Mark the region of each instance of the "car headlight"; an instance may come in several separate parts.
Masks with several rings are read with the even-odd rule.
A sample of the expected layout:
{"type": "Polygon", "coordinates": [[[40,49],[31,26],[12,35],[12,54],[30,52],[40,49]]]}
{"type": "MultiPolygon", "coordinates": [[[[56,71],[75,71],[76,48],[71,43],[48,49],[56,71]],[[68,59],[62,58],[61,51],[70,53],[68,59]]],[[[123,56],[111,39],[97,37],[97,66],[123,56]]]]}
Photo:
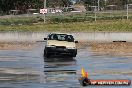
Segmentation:
{"type": "Polygon", "coordinates": [[[75,47],[67,47],[67,49],[75,49],[75,47]]]}

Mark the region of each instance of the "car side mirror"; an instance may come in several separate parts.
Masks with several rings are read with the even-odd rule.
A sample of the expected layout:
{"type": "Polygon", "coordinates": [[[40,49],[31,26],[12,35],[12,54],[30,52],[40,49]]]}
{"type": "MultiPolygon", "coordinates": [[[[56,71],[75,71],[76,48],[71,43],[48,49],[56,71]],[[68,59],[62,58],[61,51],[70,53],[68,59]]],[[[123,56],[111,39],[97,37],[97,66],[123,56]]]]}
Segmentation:
{"type": "Polygon", "coordinates": [[[44,40],[47,40],[47,38],[44,38],[44,40]]]}
{"type": "Polygon", "coordinates": [[[75,43],[78,43],[78,41],[75,41],[75,43]]]}

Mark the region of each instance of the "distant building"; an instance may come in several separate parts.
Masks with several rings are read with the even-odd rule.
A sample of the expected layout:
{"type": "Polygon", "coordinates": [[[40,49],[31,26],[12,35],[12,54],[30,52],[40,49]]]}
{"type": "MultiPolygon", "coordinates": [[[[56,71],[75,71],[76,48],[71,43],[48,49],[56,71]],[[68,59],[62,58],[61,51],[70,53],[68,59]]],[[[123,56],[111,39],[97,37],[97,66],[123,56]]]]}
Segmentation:
{"type": "Polygon", "coordinates": [[[48,8],[48,13],[62,13],[63,11],[61,9],[57,8],[48,8]]]}
{"type": "Polygon", "coordinates": [[[72,5],[71,7],[78,11],[83,12],[87,11],[86,10],[84,5],[82,4],[74,4],[76,5],[72,5]]]}

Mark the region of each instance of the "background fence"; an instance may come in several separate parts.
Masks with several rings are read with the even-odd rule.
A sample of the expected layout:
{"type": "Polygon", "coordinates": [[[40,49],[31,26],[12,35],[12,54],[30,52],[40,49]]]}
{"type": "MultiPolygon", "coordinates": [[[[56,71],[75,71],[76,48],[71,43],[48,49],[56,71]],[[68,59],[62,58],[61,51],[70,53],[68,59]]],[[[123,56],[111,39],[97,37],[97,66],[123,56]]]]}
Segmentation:
{"type": "MultiPolygon", "coordinates": [[[[57,23],[72,22],[88,22],[100,20],[115,20],[126,19],[130,19],[131,21],[132,17],[132,9],[123,9],[121,10],[112,10],[98,11],[94,11],[78,12],[70,12],[54,13],[47,13],[46,16],[46,22],[51,23],[57,23]]],[[[43,22],[43,16],[44,18],[43,14],[38,14],[40,13],[34,14],[35,13],[31,13],[29,14],[13,15],[8,15],[0,16],[0,24],[7,24],[5,23],[9,24],[13,22],[18,23],[16,22],[20,23],[22,22],[25,23],[30,23],[43,22]],[[9,19],[4,19],[7,18],[9,19]],[[14,19],[15,18],[17,19],[14,19]]]]}

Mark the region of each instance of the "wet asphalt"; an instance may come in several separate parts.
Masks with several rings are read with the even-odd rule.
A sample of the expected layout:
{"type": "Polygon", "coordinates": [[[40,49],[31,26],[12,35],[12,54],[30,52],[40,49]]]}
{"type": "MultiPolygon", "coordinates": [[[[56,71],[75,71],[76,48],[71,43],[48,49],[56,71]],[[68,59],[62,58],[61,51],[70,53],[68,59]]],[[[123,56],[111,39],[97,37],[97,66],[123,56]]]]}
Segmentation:
{"type": "MultiPolygon", "coordinates": [[[[90,80],[91,79],[128,79],[132,80],[132,58],[115,56],[110,55],[97,55],[90,51],[90,47],[82,48],[83,49],[78,49],[78,53],[76,57],[74,58],[65,57],[45,58],[43,56],[43,52],[45,44],[44,42],[37,42],[37,46],[34,48],[30,50],[0,50],[0,88],[82,88],[82,87],[79,83],[78,79],[81,75],[81,69],[83,66],[85,70],[88,71],[90,80]]],[[[117,87],[111,86],[89,86],[85,88],[131,88],[132,86],[115,86],[117,87]]]]}

